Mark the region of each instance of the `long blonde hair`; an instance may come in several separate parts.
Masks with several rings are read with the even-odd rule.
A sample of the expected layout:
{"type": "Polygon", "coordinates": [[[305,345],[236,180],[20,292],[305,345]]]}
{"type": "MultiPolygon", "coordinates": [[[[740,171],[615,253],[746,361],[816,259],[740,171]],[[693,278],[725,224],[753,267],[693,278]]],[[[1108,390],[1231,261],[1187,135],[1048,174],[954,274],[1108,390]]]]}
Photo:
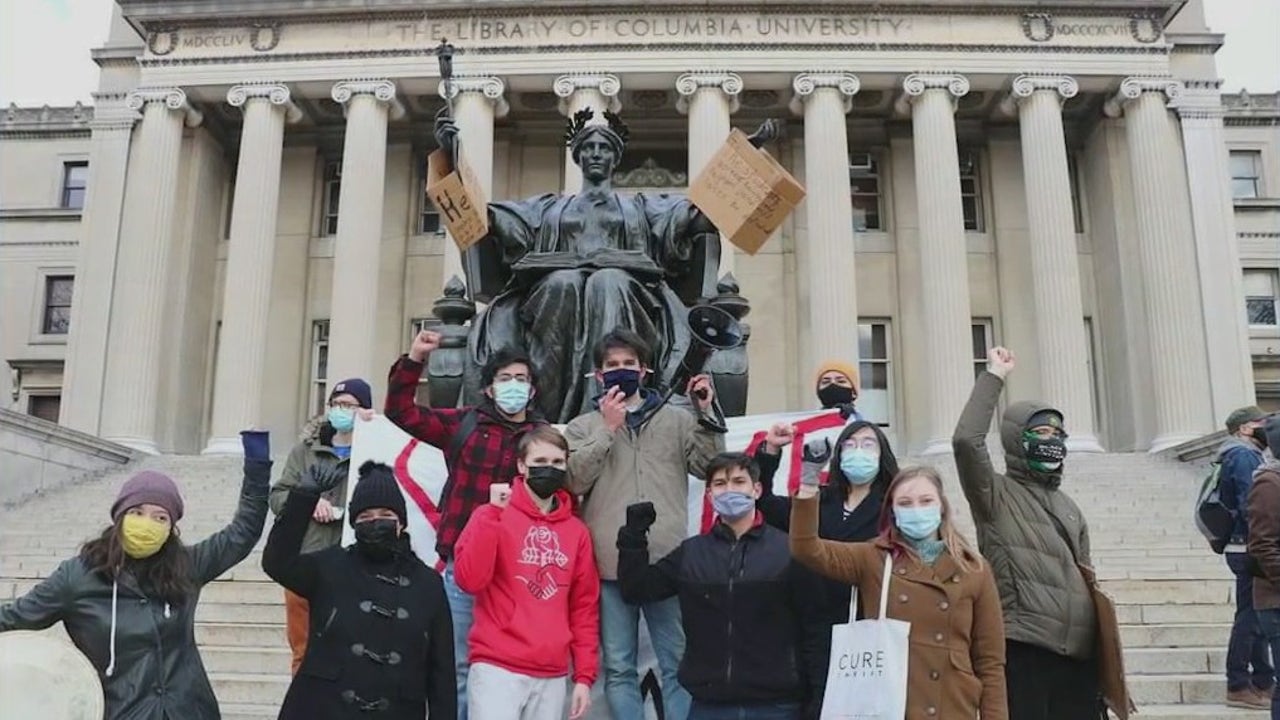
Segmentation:
{"type": "Polygon", "coordinates": [[[901,469],[889,484],[885,493],[880,521],[879,537],[894,548],[895,553],[913,552],[909,543],[898,530],[893,514],[893,499],[897,488],[907,481],[922,477],[930,480],[937,490],[942,508],[942,516],[939,535],[946,548],[962,571],[973,572],[980,570],[983,563],[981,555],[959,532],[952,519],[952,509],[944,491],[942,477],[935,468],[927,466],[912,466],[901,469]]]}

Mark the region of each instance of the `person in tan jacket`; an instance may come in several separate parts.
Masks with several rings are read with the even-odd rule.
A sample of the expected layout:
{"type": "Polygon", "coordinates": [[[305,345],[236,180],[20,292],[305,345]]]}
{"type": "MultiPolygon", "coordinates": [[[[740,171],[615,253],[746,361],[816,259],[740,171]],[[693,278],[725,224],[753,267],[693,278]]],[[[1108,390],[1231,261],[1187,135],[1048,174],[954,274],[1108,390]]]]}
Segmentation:
{"type": "Polygon", "coordinates": [[[598,409],[575,418],[564,430],[569,444],[569,490],[575,495],[584,496],[581,515],[591,532],[601,581],[600,607],[605,696],[615,720],[639,720],[644,716],[637,667],[639,616],[643,612],[661,672],[661,686],[667,719],[682,720],[688,715],[691,697],[678,683],[677,672],[685,645],[678,601],[674,598],[633,606],[624,602],[618,582],[616,536],[625,519],[628,505],[652,501],[658,518],[649,535],[651,553],[662,558],[674,550],[687,536],[689,475],[702,478],[711,459],[724,450],[724,435],[714,429],[709,414],[714,398],[709,379],[704,374],[692,378],[686,390],[694,411],[664,403],[660,393],[641,386],[649,370],[650,349],[636,333],[619,328],[605,335],[593,352],[597,378],[605,391],[598,399],[598,409]]]}
{"type": "MultiPolygon", "coordinates": [[[[1280,658],[1280,461],[1276,461],[1275,454],[1280,447],[1280,418],[1274,415],[1267,418],[1264,428],[1265,436],[1271,449],[1266,462],[1255,472],[1248,498],[1248,552],[1251,563],[1256,567],[1253,589],[1253,604],[1261,631],[1268,641],[1273,658],[1273,666],[1280,666],[1275,660],[1280,658]]],[[[1280,720],[1280,697],[1273,693],[1270,699],[1270,720],[1280,720]]]]}
{"type": "Polygon", "coordinates": [[[889,485],[878,538],[870,542],[848,543],[818,538],[818,485],[802,484],[792,505],[790,545],[793,556],[802,564],[831,579],[852,584],[858,590],[863,618],[878,617],[886,553],[893,558],[886,617],[910,622],[906,720],[1009,720],[1005,678],[1005,641],[999,596],[990,567],[956,531],[938,472],[925,466],[903,469],[889,485]]]}

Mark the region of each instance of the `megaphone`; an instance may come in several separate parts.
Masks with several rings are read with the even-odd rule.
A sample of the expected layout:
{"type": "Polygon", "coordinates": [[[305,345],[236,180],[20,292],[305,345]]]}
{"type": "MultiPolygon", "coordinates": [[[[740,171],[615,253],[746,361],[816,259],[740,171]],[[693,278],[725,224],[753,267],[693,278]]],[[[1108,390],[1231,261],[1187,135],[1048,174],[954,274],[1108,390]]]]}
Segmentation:
{"type": "Polygon", "coordinates": [[[728,350],[740,346],[744,340],[744,332],[737,320],[725,310],[706,304],[700,304],[690,309],[687,316],[687,323],[690,329],[692,340],[671,380],[670,389],[676,393],[683,394],[690,379],[702,373],[712,353],[718,350],[728,350]]]}

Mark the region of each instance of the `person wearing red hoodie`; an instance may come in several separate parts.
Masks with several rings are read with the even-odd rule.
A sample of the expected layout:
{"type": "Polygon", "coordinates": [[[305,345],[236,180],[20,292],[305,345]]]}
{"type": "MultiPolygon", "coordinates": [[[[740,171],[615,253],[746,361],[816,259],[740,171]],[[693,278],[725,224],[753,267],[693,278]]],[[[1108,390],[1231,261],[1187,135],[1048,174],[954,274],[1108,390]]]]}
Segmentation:
{"type": "Polygon", "coordinates": [[[455,577],[460,588],[476,597],[475,618],[469,637],[468,708],[473,720],[559,720],[564,717],[569,674],[574,682],[568,715],[571,720],[583,718],[590,707],[590,689],[598,674],[599,634],[599,578],[588,527],[573,514],[573,500],[566,488],[568,443],[556,429],[541,425],[523,435],[517,449],[517,476],[511,486],[492,484],[489,505],[476,509],[455,546],[455,577]]]}

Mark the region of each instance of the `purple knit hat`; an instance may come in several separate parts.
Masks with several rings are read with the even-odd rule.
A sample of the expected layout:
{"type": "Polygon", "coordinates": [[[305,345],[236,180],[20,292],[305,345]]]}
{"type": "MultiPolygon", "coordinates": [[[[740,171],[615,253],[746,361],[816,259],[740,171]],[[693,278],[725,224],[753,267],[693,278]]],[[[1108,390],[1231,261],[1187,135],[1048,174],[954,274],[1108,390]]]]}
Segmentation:
{"type": "Polygon", "coordinates": [[[111,508],[112,521],[117,521],[128,509],[144,504],[153,504],[162,507],[169,513],[171,522],[175,523],[182,518],[184,506],[182,498],[174,481],[166,475],[153,471],[143,471],[134,475],[124,484],[111,508]]]}

